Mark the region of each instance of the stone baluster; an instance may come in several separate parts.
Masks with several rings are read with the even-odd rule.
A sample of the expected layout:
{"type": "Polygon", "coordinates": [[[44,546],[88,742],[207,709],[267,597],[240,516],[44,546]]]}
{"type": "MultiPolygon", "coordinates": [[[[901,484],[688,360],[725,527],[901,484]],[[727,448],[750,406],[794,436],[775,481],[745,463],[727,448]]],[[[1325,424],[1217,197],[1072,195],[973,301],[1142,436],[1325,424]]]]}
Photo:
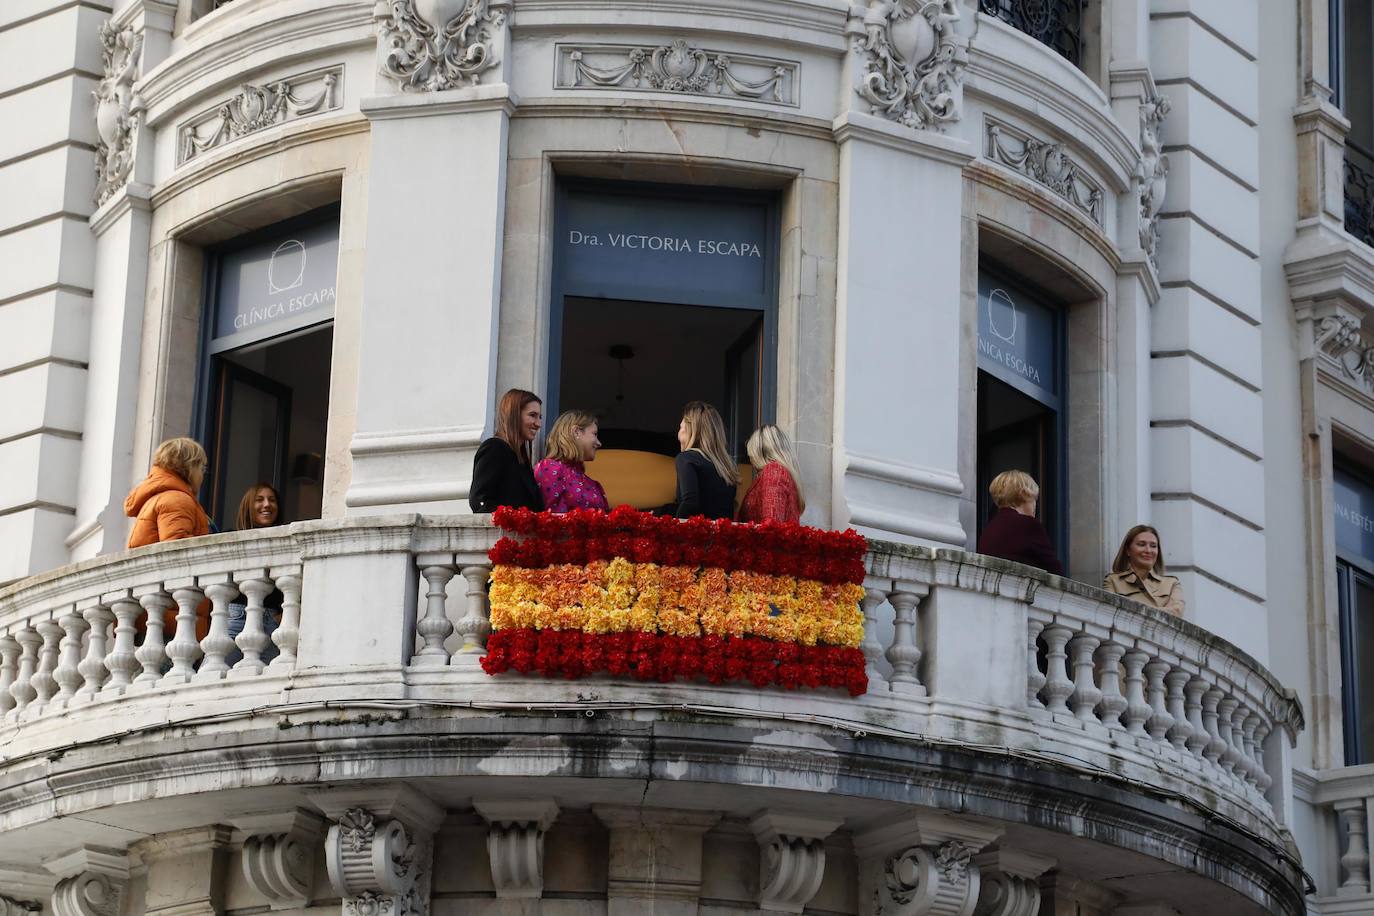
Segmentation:
{"type": "Polygon", "coordinates": [[[30,705],[28,711],[29,717],[36,716],[50,703],[59,688],[54,676],[57,665],[60,640],[62,636],[62,628],[52,619],[46,619],[39,622],[36,628],[43,641],[40,651],[39,665],[32,682],[36,691],[36,698],[30,705]]]}
{"type": "Polygon", "coordinates": [[[90,699],[97,695],[110,675],[105,662],[110,626],[116,619],[110,608],[104,604],[98,603],[85,608],[82,615],[89,629],[84,656],[78,666],[83,681],[76,693],[76,699],[90,699]]]}
{"type": "Polygon", "coordinates": [[[1223,745],[1219,762],[1223,770],[1229,773],[1236,773],[1239,760],[1239,755],[1233,743],[1231,718],[1238,705],[1238,700],[1228,695],[1223,695],[1218,704],[1217,727],[1218,737],[1223,745]]]}
{"type": "Polygon", "coordinates": [[[1166,735],[1170,743],[1181,752],[1187,751],[1187,743],[1192,734],[1193,727],[1188,718],[1184,693],[1184,689],[1190,678],[1189,673],[1180,668],[1174,668],[1164,678],[1167,687],[1166,706],[1174,721],[1166,735]]]}
{"type": "Polygon", "coordinates": [[[481,657],[486,654],[485,643],[490,632],[489,607],[487,597],[487,583],[490,576],[490,566],[472,563],[461,567],[460,572],[466,582],[466,612],[456,625],[456,632],[462,636],[463,644],[454,655],[463,656],[461,660],[455,658],[450,662],[471,665],[478,664],[481,657]]]}
{"type": "Polygon", "coordinates": [[[1047,646],[1047,663],[1046,682],[1042,690],[1046,707],[1052,712],[1068,712],[1067,698],[1074,692],[1074,683],[1068,677],[1066,646],[1073,633],[1070,629],[1057,623],[1044,629],[1043,633],[1047,646]]]}
{"type": "Polygon", "coordinates": [[[14,635],[22,648],[18,664],[18,670],[9,692],[14,701],[14,706],[7,714],[8,718],[17,719],[36,697],[36,690],[31,682],[36,671],[38,647],[41,643],[41,638],[35,630],[26,626],[14,635]]]}
{"type": "Polygon", "coordinates": [[[18,668],[18,659],[22,650],[19,642],[12,634],[6,633],[0,640],[0,715],[6,714],[15,707],[16,701],[11,691],[16,679],[18,668]]]}
{"type": "Polygon", "coordinates": [[[59,663],[54,675],[60,689],[54,700],[64,705],[70,702],[84,682],[84,678],[79,669],[81,661],[82,637],[89,624],[74,606],[67,607],[58,621],[64,632],[60,645],[59,663]]]}
{"type": "Polygon", "coordinates": [[[1242,703],[1233,714],[1232,718],[1231,745],[1235,750],[1237,759],[1235,772],[1246,782],[1254,782],[1253,768],[1245,733],[1245,727],[1247,720],[1253,716],[1252,711],[1242,703]]]}
{"type": "Polygon", "coordinates": [[[1127,707],[1125,713],[1127,732],[1133,736],[1142,737],[1146,736],[1145,725],[1153,710],[1146,702],[1143,686],[1144,680],[1142,672],[1150,657],[1144,652],[1137,649],[1128,652],[1124,655],[1127,707]]]}
{"type": "Polygon", "coordinates": [[[1028,622],[1027,663],[1027,705],[1033,709],[1044,709],[1044,703],[1039,699],[1039,694],[1047,679],[1044,673],[1040,671],[1038,659],[1038,640],[1044,628],[1044,622],[1030,618],[1028,622]]]}
{"type": "Polygon", "coordinates": [[[178,606],[173,637],[166,647],[166,654],[173,664],[163,677],[170,683],[187,683],[194,675],[194,663],[200,656],[202,651],[195,634],[197,609],[204,597],[202,590],[190,584],[175,588],[171,595],[178,606]]]}
{"type": "Polygon", "coordinates": [[[212,605],[209,631],[199,645],[203,658],[195,675],[196,681],[209,681],[223,679],[230,670],[226,658],[235,649],[235,642],[228,634],[229,602],[239,595],[239,588],[226,576],[223,581],[213,582],[204,587],[203,592],[210,600],[212,605]]]}
{"type": "Polygon", "coordinates": [[[165,648],[165,611],[176,604],[169,595],[159,588],[138,595],[138,600],[146,613],[146,630],[143,643],[134,654],[143,670],[135,679],[134,684],[151,686],[161,680],[163,667],[167,660],[165,648]]]}
{"type": "Polygon", "coordinates": [[[1185,685],[1185,709],[1192,731],[1186,742],[1187,749],[1196,757],[1202,758],[1210,739],[1202,717],[1203,696],[1207,689],[1207,683],[1198,676],[1192,675],[1185,685]]]}
{"type": "Polygon", "coordinates": [[[1152,711],[1146,723],[1146,728],[1151,738],[1159,742],[1163,742],[1168,731],[1172,726],[1174,721],[1166,706],[1166,694],[1164,678],[1171,668],[1167,662],[1156,659],[1146,664],[1144,668],[1147,679],[1147,701],[1152,711]]]}
{"type": "Polygon", "coordinates": [[[268,671],[272,673],[284,672],[294,669],[296,663],[300,621],[302,578],[298,571],[292,571],[275,575],[275,585],[283,594],[281,624],[272,637],[280,653],[268,666],[268,671]]]}
{"type": "Polygon", "coordinates": [[[1262,716],[1255,730],[1255,738],[1254,757],[1256,765],[1256,773],[1257,785],[1262,792],[1267,792],[1273,783],[1273,778],[1267,771],[1264,754],[1264,742],[1273,727],[1262,716]]]}
{"type": "Polygon", "coordinates": [[[869,580],[864,583],[865,593],[861,604],[864,617],[864,636],[860,647],[866,661],[866,673],[868,680],[868,693],[871,695],[887,686],[878,666],[879,662],[883,657],[883,647],[877,636],[877,616],[878,610],[888,597],[890,587],[888,583],[875,580],[869,580]]]}
{"type": "Polygon", "coordinates": [[[924,695],[925,689],[918,678],[918,668],[922,653],[917,643],[916,634],[918,609],[925,592],[909,583],[897,583],[889,599],[894,609],[894,627],[893,640],[886,653],[886,657],[893,669],[888,686],[892,692],[924,695]]]}
{"type": "Polygon", "coordinates": [[[1075,717],[1084,722],[1096,721],[1095,710],[1104,695],[1094,682],[1094,654],[1100,643],[1099,638],[1081,633],[1070,642],[1070,649],[1073,656],[1074,678],[1074,690],[1069,700],[1075,717]]]}
{"type": "Polygon", "coordinates": [[[133,683],[133,678],[139,667],[134,645],[137,629],[137,621],[143,606],[127,592],[120,596],[113,598],[110,606],[116,622],[114,630],[114,645],[106,661],[111,679],[102,687],[102,693],[120,695],[133,683]]]}
{"type": "Polygon", "coordinates": [[[1122,691],[1121,676],[1121,660],[1126,648],[1119,643],[1107,642],[1098,649],[1102,698],[1098,708],[1099,715],[1104,725],[1113,730],[1120,730],[1125,728],[1121,718],[1129,703],[1122,691]]]}
{"type": "Polygon", "coordinates": [[[454,626],[447,613],[447,585],[456,573],[451,556],[445,561],[441,556],[421,556],[422,574],[428,586],[425,615],[416,623],[416,631],[425,643],[411,658],[411,665],[423,667],[444,666],[449,663],[450,654],[443,643],[454,631],[454,626]]]}
{"type": "Polygon", "coordinates": [[[1204,757],[1213,763],[1218,763],[1225,749],[1225,742],[1221,739],[1218,729],[1218,704],[1224,693],[1218,688],[1209,686],[1203,696],[1202,702],[1203,706],[1202,716],[1206,733],[1209,739],[1203,750],[1204,757]]]}
{"type": "Polygon", "coordinates": [[[257,575],[242,582],[239,587],[246,601],[244,626],[235,641],[242,655],[229,674],[232,678],[261,675],[267,665],[262,661],[261,653],[270,642],[264,626],[264,600],[274,589],[272,582],[265,578],[266,570],[256,570],[257,575]]]}
{"type": "Polygon", "coordinates": [[[1341,896],[1364,895],[1370,892],[1369,850],[1367,843],[1367,828],[1365,799],[1360,798],[1338,801],[1333,806],[1345,834],[1345,850],[1339,860],[1342,878],[1337,894],[1341,896]]]}
{"type": "Polygon", "coordinates": [[[1260,777],[1263,771],[1259,761],[1258,746],[1256,736],[1258,728],[1263,720],[1256,710],[1248,710],[1249,714],[1243,724],[1242,734],[1244,751],[1249,781],[1258,787],[1261,781],[1260,777]]]}

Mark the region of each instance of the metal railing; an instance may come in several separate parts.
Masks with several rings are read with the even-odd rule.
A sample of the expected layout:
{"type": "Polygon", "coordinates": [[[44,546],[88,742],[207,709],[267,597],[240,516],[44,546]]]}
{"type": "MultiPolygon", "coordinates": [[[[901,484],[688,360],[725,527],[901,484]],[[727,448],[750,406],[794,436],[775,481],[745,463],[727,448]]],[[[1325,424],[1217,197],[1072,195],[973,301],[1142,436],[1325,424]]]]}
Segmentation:
{"type": "Polygon", "coordinates": [[[1346,231],[1374,248],[1374,155],[1347,141],[1344,165],[1344,224],[1346,231]]]}
{"type": "Polygon", "coordinates": [[[1003,21],[1056,51],[1076,66],[1082,66],[1084,37],[1083,31],[1084,16],[1087,0],[979,0],[979,11],[1003,21]]]}

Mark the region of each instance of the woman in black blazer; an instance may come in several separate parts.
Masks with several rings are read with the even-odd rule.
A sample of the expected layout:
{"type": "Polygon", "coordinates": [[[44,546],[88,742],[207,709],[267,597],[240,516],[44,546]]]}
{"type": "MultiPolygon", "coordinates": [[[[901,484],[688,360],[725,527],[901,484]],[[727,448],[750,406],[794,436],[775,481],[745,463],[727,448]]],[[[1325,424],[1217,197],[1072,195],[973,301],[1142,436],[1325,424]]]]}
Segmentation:
{"type": "Polygon", "coordinates": [[[534,393],[520,389],[511,389],[503,395],[497,409],[495,435],[482,443],[476,452],[469,501],[473,513],[489,513],[501,506],[522,507],[537,511],[544,510],[543,500],[533,474],[531,444],[542,425],[542,402],[534,393]]]}
{"type": "Polygon", "coordinates": [[[713,519],[734,518],[736,489],[739,481],[738,468],[728,450],[723,422],[716,408],[704,402],[694,401],[686,404],[678,432],[678,440],[682,450],[675,460],[677,479],[677,501],[674,513],[679,519],[701,515],[713,519]]]}

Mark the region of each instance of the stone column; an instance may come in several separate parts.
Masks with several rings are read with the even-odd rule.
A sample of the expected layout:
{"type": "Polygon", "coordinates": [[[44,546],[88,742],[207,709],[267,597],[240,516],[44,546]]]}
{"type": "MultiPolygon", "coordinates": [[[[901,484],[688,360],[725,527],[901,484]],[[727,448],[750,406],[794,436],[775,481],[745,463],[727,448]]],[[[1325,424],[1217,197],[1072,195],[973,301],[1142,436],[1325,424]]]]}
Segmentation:
{"type": "Polygon", "coordinates": [[[51,907],[54,916],[119,916],[127,892],[129,875],[129,858],[123,851],[101,847],[87,846],[43,863],[44,867],[59,878],[52,892],[51,907]]]}
{"type": "Polygon", "coordinates": [[[500,269],[503,243],[508,124],[517,102],[505,80],[508,12],[503,3],[442,1],[379,16],[383,86],[402,93],[364,99],[361,109],[371,122],[367,244],[358,377],[357,427],[351,446],[353,473],[345,501],[350,514],[392,511],[467,512],[472,458],[480,441],[491,430],[494,412],[500,269]],[[429,26],[452,38],[414,43],[422,53],[402,61],[387,53],[393,40],[414,38],[421,14],[437,17],[429,26]]]}
{"type": "Polygon", "coordinates": [[[961,116],[959,82],[965,59],[965,44],[957,29],[967,25],[954,13],[911,18],[894,35],[891,4],[870,3],[867,12],[850,16],[847,107],[832,126],[840,152],[839,226],[836,339],[833,525],[852,525],[868,535],[938,546],[966,546],[960,511],[964,485],[959,473],[959,399],[923,396],[923,392],[945,392],[960,377],[963,346],[961,322],[963,167],[975,154],[969,143],[940,133],[961,116]],[[920,80],[914,77],[916,62],[906,64],[914,49],[900,46],[912,29],[922,32],[921,41],[940,62],[920,80]]]}
{"type": "Polygon", "coordinates": [[[638,916],[649,911],[659,916],[696,916],[702,876],[702,837],[720,820],[717,813],[620,806],[594,806],[594,812],[610,831],[607,901],[607,916],[638,916]]]}
{"type": "Polygon", "coordinates": [[[378,916],[385,913],[424,916],[429,913],[433,836],[445,817],[443,809],[408,784],[395,782],[373,789],[342,789],[315,793],[310,798],[333,822],[325,841],[325,858],[331,886],[343,898],[343,916],[378,916]]]}
{"type": "Polygon", "coordinates": [[[1002,833],[1002,826],[930,812],[922,813],[882,823],[856,833],[853,841],[859,864],[859,900],[867,902],[863,913],[886,916],[969,916],[980,894],[980,868],[973,857],[1002,833]]]}

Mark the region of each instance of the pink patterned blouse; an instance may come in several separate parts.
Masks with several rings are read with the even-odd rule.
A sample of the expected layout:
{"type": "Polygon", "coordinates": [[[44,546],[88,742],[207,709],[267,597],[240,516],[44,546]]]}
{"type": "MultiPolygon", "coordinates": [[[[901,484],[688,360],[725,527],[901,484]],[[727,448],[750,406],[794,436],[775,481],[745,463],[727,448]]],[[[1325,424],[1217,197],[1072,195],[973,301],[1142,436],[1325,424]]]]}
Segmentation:
{"type": "Polygon", "coordinates": [[[574,509],[592,509],[609,511],[608,501],[601,484],[585,474],[583,462],[566,462],[546,457],[537,464],[534,473],[547,510],[557,513],[564,513],[574,509]]]}

